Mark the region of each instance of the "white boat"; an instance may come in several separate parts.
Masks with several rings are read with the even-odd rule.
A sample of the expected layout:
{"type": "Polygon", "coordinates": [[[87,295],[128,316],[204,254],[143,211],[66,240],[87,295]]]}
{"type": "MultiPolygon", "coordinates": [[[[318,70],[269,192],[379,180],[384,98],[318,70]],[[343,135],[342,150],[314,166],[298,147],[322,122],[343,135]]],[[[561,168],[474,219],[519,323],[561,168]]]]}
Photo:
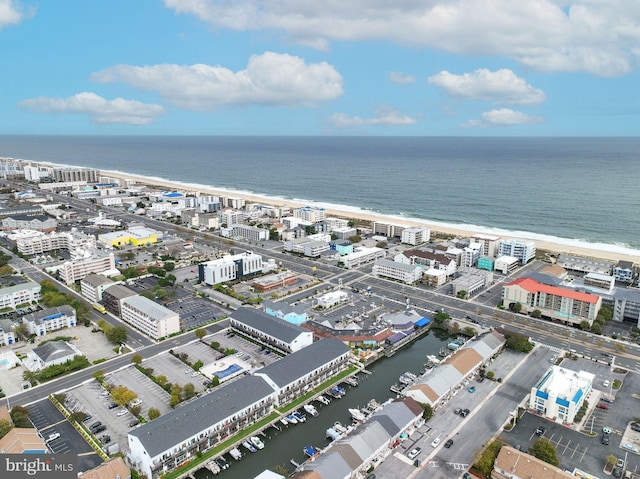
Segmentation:
{"type": "Polygon", "coordinates": [[[349,378],[345,378],[344,381],[345,383],[350,385],[354,387],[357,387],[359,383],[358,382],[354,377],[347,377],[349,378]]]}
{"type": "Polygon", "coordinates": [[[248,441],[246,440],[242,442],[242,446],[246,448],[248,450],[253,453],[257,452],[257,449],[248,441]]]}
{"type": "Polygon", "coordinates": [[[336,431],[342,434],[344,434],[347,432],[347,428],[342,425],[339,421],[337,421],[333,424],[332,428],[336,431]]]}
{"type": "Polygon", "coordinates": [[[296,418],[296,420],[300,423],[306,422],[306,416],[305,416],[301,413],[299,411],[295,411],[291,414],[296,418]]]}
{"type": "Polygon", "coordinates": [[[317,410],[314,406],[310,404],[307,404],[303,406],[303,407],[306,412],[312,416],[318,416],[319,414],[317,410]]]}
{"type": "Polygon", "coordinates": [[[366,416],[358,409],[354,408],[349,408],[348,410],[352,417],[354,419],[361,422],[366,420],[366,416]]]}
{"type": "Polygon", "coordinates": [[[409,377],[406,374],[402,374],[399,378],[399,382],[404,385],[408,385],[413,383],[414,381],[409,377]]]}
{"type": "Polygon", "coordinates": [[[253,437],[250,437],[250,442],[258,449],[262,449],[264,448],[264,444],[259,437],[255,436],[251,436],[253,437]]]}
{"type": "Polygon", "coordinates": [[[292,414],[290,414],[286,416],[285,415],[285,419],[291,424],[297,424],[298,422],[297,418],[292,414]]]}
{"type": "Polygon", "coordinates": [[[286,426],[290,423],[285,419],[287,418],[282,417],[280,420],[281,424],[285,425],[286,426]]]}
{"type": "Polygon", "coordinates": [[[232,458],[239,462],[243,456],[243,455],[237,447],[233,447],[229,452],[232,458]]]}
{"type": "Polygon", "coordinates": [[[322,395],[319,395],[317,399],[318,401],[325,405],[329,405],[331,400],[322,395]]]}
{"type": "Polygon", "coordinates": [[[372,412],[373,412],[381,408],[381,406],[375,399],[371,399],[368,403],[367,405],[367,409],[372,412]]]}

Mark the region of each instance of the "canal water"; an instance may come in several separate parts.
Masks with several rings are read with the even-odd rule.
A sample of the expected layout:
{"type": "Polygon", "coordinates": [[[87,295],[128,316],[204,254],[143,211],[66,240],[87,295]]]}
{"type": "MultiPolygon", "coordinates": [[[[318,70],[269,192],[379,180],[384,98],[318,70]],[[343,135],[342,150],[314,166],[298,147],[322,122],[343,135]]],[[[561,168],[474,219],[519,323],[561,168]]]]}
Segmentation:
{"type": "Polygon", "coordinates": [[[286,426],[279,424],[280,431],[270,428],[266,429],[261,437],[265,445],[264,449],[252,454],[240,445],[239,449],[244,455],[241,461],[235,461],[227,454],[225,458],[231,466],[216,476],[203,468],[195,474],[195,479],[210,479],[214,477],[240,479],[251,479],[264,470],[280,466],[290,473],[296,468],[290,463],[291,459],[298,463],[302,463],[307,459],[302,450],[305,445],[311,445],[317,448],[323,448],[330,443],[326,438],[326,430],[333,425],[335,421],[339,421],[345,426],[351,424],[352,420],[347,408],[363,408],[372,398],[380,403],[397,396],[389,390],[393,384],[399,384],[398,377],[407,370],[418,375],[423,372],[428,355],[437,355],[440,350],[448,344],[450,336],[439,330],[429,332],[424,336],[403,348],[390,358],[383,358],[366,368],[373,374],[367,375],[360,372],[357,376],[359,383],[357,387],[341,384],[348,392],[340,399],[331,398],[331,403],[325,406],[316,401],[312,403],[317,409],[320,415],[313,417],[299,409],[308,418],[305,423],[286,426]]]}

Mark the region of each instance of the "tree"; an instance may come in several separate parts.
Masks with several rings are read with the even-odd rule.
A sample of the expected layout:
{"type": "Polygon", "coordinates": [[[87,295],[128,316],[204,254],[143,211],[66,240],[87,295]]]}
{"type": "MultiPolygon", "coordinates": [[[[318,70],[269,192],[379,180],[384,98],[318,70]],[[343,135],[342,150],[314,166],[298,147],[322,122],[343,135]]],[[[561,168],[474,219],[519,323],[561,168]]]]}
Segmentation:
{"type": "Polygon", "coordinates": [[[199,371],[202,367],[204,364],[202,360],[198,359],[192,366],[195,371],[199,371]]]}
{"type": "Polygon", "coordinates": [[[198,339],[201,340],[206,334],[206,330],[202,328],[199,328],[195,330],[195,334],[198,339]]]}
{"type": "Polygon", "coordinates": [[[4,437],[14,426],[13,425],[10,421],[5,419],[1,419],[0,422],[0,439],[4,437]]]}
{"type": "Polygon", "coordinates": [[[156,383],[162,387],[163,387],[167,384],[168,380],[166,376],[164,375],[160,375],[155,378],[156,379],[156,383]]]}
{"type": "Polygon", "coordinates": [[[139,405],[137,406],[130,406],[129,409],[130,413],[136,417],[140,415],[141,410],[141,406],[139,405]]]}
{"type": "Polygon", "coordinates": [[[114,402],[120,406],[124,406],[138,397],[138,395],[124,386],[117,386],[111,390],[111,397],[114,402]]]}
{"type": "Polygon", "coordinates": [[[185,399],[187,399],[192,398],[195,394],[195,386],[191,383],[186,383],[183,388],[183,394],[185,399]]]}
{"type": "Polygon", "coordinates": [[[175,408],[182,400],[182,399],[181,395],[172,394],[170,398],[170,406],[171,408],[175,408]]]}
{"type": "Polygon", "coordinates": [[[532,446],[529,450],[529,453],[535,457],[554,466],[559,466],[559,461],[557,455],[556,447],[548,440],[543,438],[534,441],[532,446]]]}
{"type": "Polygon", "coordinates": [[[19,323],[14,327],[14,331],[15,335],[24,340],[25,340],[29,337],[29,333],[27,325],[23,323],[19,323]]]}
{"type": "Polygon", "coordinates": [[[103,370],[98,370],[93,373],[94,380],[95,379],[101,383],[104,381],[105,377],[105,371],[103,370]]]}
{"type": "Polygon", "coordinates": [[[457,297],[461,299],[466,299],[467,295],[467,291],[462,290],[457,293],[457,297]]]}
{"type": "Polygon", "coordinates": [[[534,318],[541,318],[542,314],[542,312],[538,309],[536,309],[531,312],[531,316],[534,318]]]}
{"type": "Polygon", "coordinates": [[[173,271],[175,268],[175,263],[173,262],[165,262],[163,268],[164,266],[164,270],[167,272],[173,271]]]}
{"type": "Polygon", "coordinates": [[[602,332],[602,327],[601,323],[597,322],[594,322],[591,327],[591,332],[594,334],[598,334],[599,336],[602,332]]]}
{"type": "Polygon", "coordinates": [[[522,310],[522,304],[518,302],[514,302],[516,303],[511,303],[510,309],[514,312],[516,313],[520,313],[522,310]]]}
{"type": "Polygon", "coordinates": [[[426,421],[433,417],[434,412],[432,406],[426,403],[419,403],[423,410],[423,413],[422,418],[426,421]]]}
{"type": "Polygon", "coordinates": [[[589,330],[591,326],[590,325],[589,321],[585,320],[584,320],[580,322],[580,328],[584,331],[589,330]]]}
{"type": "Polygon", "coordinates": [[[22,406],[13,406],[10,412],[11,419],[15,427],[20,428],[33,428],[33,425],[29,419],[30,415],[30,411],[26,408],[22,406]]]}
{"type": "Polygon", "coordinates": [[[528,353],[533,349],[533,344],[530,342],[528,337],[517,332],[501,330],[502,334],[505,336],[506,342],[505,346],[516,351],[528,353]]]}
{"type": "Polygon", "coordinates": [[[131,362],[137,365],[141,364],[141,363],[143,360],[142,356],[140,354],[136,354],[131,357],[131,362]]]}
{"type": "Polygon", "coordinates": [[[78,411],[70,414],[70,419],[71,419],[76,422],[81,423],[87,415],[87,413],[82,411],[78,411]]]}
{"type": "Polygon", "coordinates": [[[148,411],[148,416],[149,420],[153,420],[161,416],[160,411],[156,408],[150,408],[148,411]]]}
{"type": "Polygon", "coordinates": [[[437,311],[435,315],[434,316],[434,320],[437,326],[442,326],[442,324],[450,318],[449,314],[443,311],[437,311]]]}
{"type": "Polygon", "coordinates": [[[350,242],[354,244],[359,242],[362,240],[361,236],[357,235],[353,235],[348,238],[350,242]]]}
{"type": "Polygon", "coordinates": [[[121,344],[125,342],[127,337],[127,329],[123,326],[116,326],[108,328],[105,332],[106,337],[111,343],[116,344],[121,344]]]}

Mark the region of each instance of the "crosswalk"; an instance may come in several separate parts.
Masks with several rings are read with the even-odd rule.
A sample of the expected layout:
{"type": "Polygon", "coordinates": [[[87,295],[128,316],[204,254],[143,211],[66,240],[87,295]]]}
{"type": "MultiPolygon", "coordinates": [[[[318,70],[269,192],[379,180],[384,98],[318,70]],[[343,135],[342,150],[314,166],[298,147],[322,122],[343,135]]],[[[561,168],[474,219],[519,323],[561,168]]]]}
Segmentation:
{"type": "Polygon", "coordinates": [[[471,466],[468,464],[437,461],[432,460],[427,463],[428,467],[435,468],[439,468],[443,465],[446,465],[451,467],[452,469],[460,471],[466,471],[471,466]]]}

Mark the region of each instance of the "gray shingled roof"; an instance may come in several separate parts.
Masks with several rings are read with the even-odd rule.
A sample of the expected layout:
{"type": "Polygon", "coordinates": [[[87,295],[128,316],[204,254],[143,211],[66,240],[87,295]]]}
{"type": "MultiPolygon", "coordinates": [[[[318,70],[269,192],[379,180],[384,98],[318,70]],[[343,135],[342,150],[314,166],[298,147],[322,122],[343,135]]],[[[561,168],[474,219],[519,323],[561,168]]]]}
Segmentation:
{"type": "Polygon", "coordinates": [[[277,386],[283,387],[313,371],[319,367],[339,357],[349,351],[349,347],[337,339],[333,338],[324,338],[298,351],[256,371],[255,373],[267,375],[277,386]]]}
{"type": "Polygon", "coordinates": [[[42,320],[48,317],[59,313],[63,313],[67,316],[75,315],[75,309],[67,305],[63,305],[58,307],[48,308],[26,315],[22,318],[31,321],[35,321],[39,323],[42,320]]]}
{"type": "Polygon", "coordinates": [[[147,423],[140,427],[129,432],[130,436],[137,437],[145,448],[150,457],[154,457],[215,424],[231,416],[235,413],[275,392],[263,378],[255,376],[245,376],[225,386],[220,387],[209,393],[181,407],[147,423]]]}
{"type": "Polygon", "coordinates": [[[51,342],[48,342],[38,347],[33,349],[33,353],[37,355],[42,361],[46,363],[53,360],[71,355],[75,355],[76,353],[73,349],[68,346],[66,342],[62,341],[55,341],[51,342]]]}
{"type": "Polygon", "coordinates": [[[276,317],[255,309],[244,307],[233,312],[229,317],[252,328],[258,329],[267,335],[278,339],[288,344],[295,340],[302,334],[309,331],[298,326],[276,317]]]}
{"type": "Polygon", "coordinates": [[[298,314],[302,314],[307,310],[307,306],[304,304],[299,304],[293,306],[283,301],[274,302],[268,299],[265,299],[262,304],[266,308],[283,313],[285,315],[292,313],[298,314]]]}
{"type": "Polygon", "coordinates": [[[388,259],[380,259],[375,261],[375,265],[386,266],[386,267],[395,268],[401,270],[405,272],[413,272],[418,267],[415,265],[409,265],[388,259]]]}
{"type": "Polygon", "coordinates": [[[82,281],[94,287],[96,287],[100,286],[104,284],[113,283],[113,281],[102,275],[93,273],[95,274],[93,274],[87,275],[82,281]]]}
{"type": "Polygon", "coordinates": [[[113,296],[118,299],[121,299],[133,296],[137,294],[136,292],[122,285],[118,284],[114,284],[114,285],[107,288],[105,292],[113,296]]]}

